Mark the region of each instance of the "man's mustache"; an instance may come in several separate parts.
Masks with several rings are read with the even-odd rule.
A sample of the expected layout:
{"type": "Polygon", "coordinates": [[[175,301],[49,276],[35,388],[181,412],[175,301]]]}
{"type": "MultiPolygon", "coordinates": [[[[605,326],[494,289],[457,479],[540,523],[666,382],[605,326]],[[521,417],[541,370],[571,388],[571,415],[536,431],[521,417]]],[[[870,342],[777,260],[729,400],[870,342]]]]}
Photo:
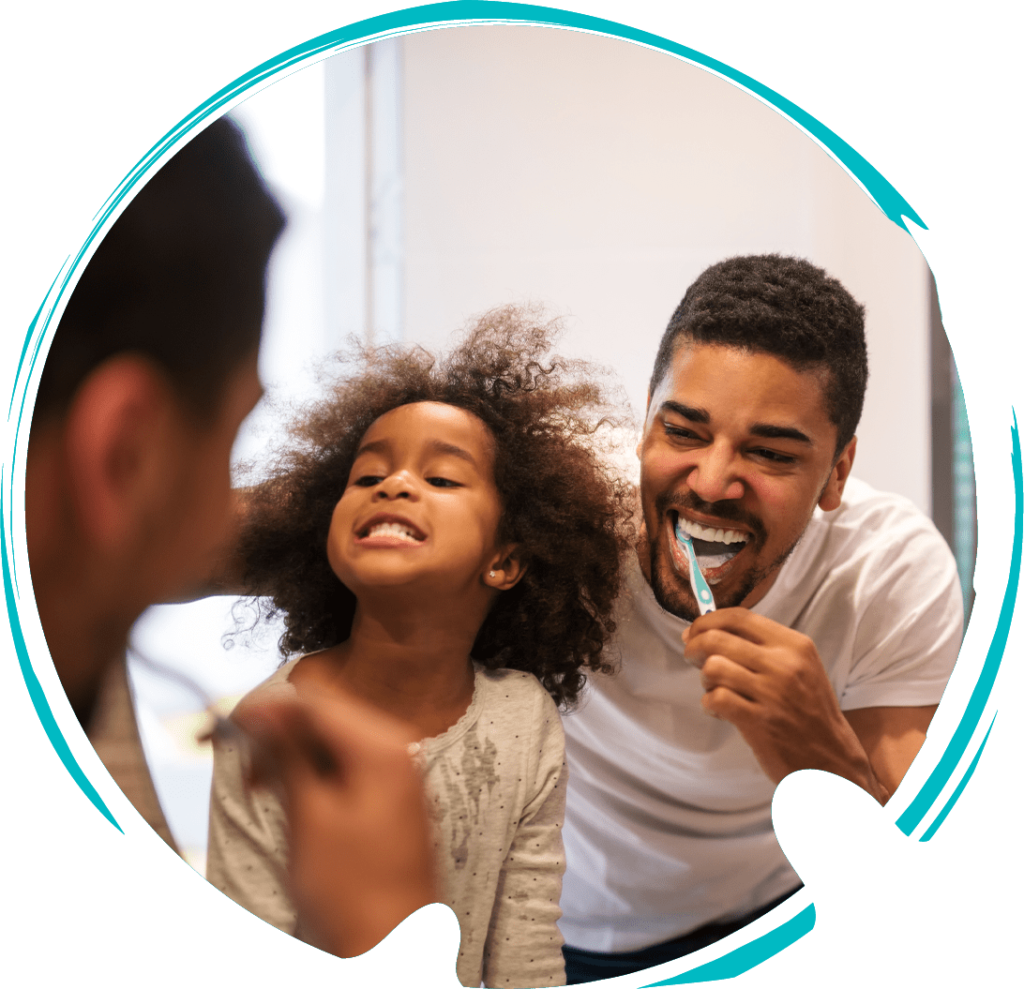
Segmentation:
{"type": "Polygon", "coordinates": [[[756,543],[763,544],[767,536],[766,530],[760,519],[745,510],[733,501],[707,502],[691,492],[686,494],[666,493],[656,498],[655,507],[659,517],[671,510],[687,510],[715,518],[725,522],[739,523],[747,527],[752,533],[756,543]]]}

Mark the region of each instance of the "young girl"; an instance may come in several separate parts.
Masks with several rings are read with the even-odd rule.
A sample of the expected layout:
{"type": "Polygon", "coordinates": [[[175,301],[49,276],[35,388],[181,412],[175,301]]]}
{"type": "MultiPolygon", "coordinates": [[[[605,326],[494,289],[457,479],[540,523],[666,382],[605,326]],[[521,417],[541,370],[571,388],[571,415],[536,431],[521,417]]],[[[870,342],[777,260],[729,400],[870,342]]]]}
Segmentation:
{"type": "MultiPolygon", "coordinates": [[[[411,724],[423,739],[419,750],[433,822],[440,885],[462,928],[457,974],[464,986],[547,986],[564,984],[558,904],[564,863],[561,833],[565,793],[564,740],[556,706],[573,704],[589,670],[606,670],[600,651],[610,633],[629,490],[603,468],[596,441],[608,424],[603,396],[585,365],[549,357],[550,328],[533,324],[519,310],[505,309],[486,315],[443,362],[419,349],[372,349],[290,428],[294,446],[278,458],[269,480],[254,489],[241,546],[245,585],[272,602],[268,612],[285,616],[281,652],[295,657],[240,703],[276,692],[346,691],[411,724]]],[[[272,925],[315,943],[286,894],[287,844],[282,806],[275,796],[248,791],[238,750],[220,741],[216,749],[207,876],[221,890],[272,925]]]]}

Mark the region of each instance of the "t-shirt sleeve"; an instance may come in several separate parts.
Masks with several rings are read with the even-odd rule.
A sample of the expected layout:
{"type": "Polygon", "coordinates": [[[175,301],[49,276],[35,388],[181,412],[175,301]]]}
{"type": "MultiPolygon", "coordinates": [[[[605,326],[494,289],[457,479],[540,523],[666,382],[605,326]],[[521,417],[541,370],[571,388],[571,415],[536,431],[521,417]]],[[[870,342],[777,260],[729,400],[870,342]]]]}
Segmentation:
{"type": "Polygon", "coordinates": [[[858,626],[854,650],[855,659],[839,702],[844,711],[872,707],[925,706],[939,703],[960,649],[963,626],[963,599],[954,559],[943,539],[932,526],[923,523],[896,539],[880,553],[858,626]]]}
{"type": "Polygon", "coordinates": [[[280,801],[266,790],[251,790],[245,785],[242,753],[237,745],[229,741],[219,740],[214,743],[214,769],[211,797],[207,870],[207,880],[244,908],[288,934],[296,934],[296,912],[287,891],[287,843],[285,814],[280,801]]]}
{"type": "Polygon", "coordinates": [[[564,736],[559,715],[551,699],[545,693],[539,723],[537,756],[532,765],[533,791],[522,813],[500,876],[484,954],[483,985],[500,989],[565,985],[564,963],[561,951],[563,939],[556,924],[561,916],[559,905],[565,862],[562,834],[567,776],[564,758],[564,736]]]}

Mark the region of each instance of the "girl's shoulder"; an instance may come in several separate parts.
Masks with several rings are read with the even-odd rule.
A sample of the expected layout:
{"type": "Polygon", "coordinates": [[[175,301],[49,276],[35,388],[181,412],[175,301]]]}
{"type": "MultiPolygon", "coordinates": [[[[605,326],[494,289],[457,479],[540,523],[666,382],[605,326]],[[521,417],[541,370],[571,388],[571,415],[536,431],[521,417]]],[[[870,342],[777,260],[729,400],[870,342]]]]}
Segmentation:
{"type": "Polygon", "coordinates": [[[233,715],[245,709],[245,707],[258,701],[263,701],[277,698],[290,699],[296,697],[296,689],[289,679],[291,672],[302,657],[298,657],[285,663],[266,679],[247,693],[239,700],[232,713],[233,715]]]}
{"type": "Polygon", "coordinates": [[[494,752],[503,773],[521,777],[532,794],[537,786],[546,788],[560,777],[564,770],[564,732],[556,704],[535,676],[527,672],[509,669],[486,670],[477,665],[476,690],[479,701],[476,735],[477,743],[494,752]]]}
{"type": "Polygon", "coordinates": [[[535,675],[525,671],[505,668],[489,669],[475,663],[476,675],[475,689],[488,698],[516,702],[531,701],[538,704],[548,703],[554,708],[554,702],[535,675]]]}
{"type": "Polygon", "coordinates": [[[547,729],[561,734],[561,722],[556,704],[535,676],[525,671],[504,668],[489,670],[477,664],[476,669],[475,699],[478,703],[481,717],[496,727],[501,724],[516,732],[523,728],[530,730],[547,729]]]}

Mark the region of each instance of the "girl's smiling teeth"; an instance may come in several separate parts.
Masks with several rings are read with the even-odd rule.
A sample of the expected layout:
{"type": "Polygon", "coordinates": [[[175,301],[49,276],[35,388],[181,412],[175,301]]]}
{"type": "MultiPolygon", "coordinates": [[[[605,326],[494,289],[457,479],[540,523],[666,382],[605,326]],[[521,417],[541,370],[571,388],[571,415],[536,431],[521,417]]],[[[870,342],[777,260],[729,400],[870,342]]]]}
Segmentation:
{"type": "Polygon", "coordinates": [[[413,526],[404,522],[393,520],[372,521],[358,533],[358,540],[378,539],[395,540],[416,544],[425,541],[426,536],[413,526]]]}

